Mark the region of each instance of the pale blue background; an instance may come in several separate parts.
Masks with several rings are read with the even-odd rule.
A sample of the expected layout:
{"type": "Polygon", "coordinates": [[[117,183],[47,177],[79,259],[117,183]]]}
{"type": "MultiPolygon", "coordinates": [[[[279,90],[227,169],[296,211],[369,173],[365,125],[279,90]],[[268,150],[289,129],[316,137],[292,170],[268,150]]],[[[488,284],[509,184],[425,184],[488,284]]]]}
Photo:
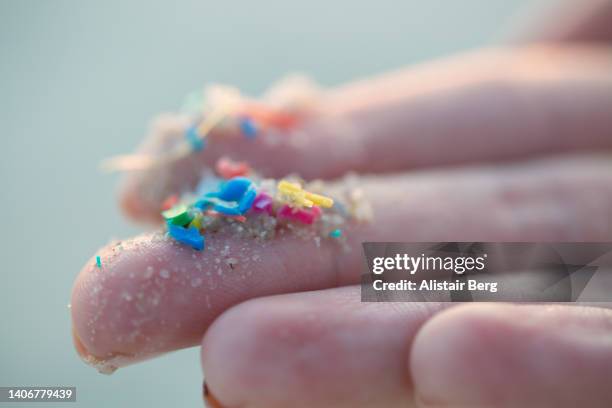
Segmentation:
{"type": "Polygon", "coordinates": [[[68,303],[73,278],[90,255],[112,237],[126,237],[139,231],[121,218],[114,201],[115,176],[101,175],[96,168],[101,158],[133,150],[153,114],[178,107],[186,93],[208,81],[233,82],[248,92],[258,92],[285,72],[299,70],[309,73],[322,83],[328,85],[496,41],[518,9],[533,1],[499,0],[376,1],[369,2],[320,0],[292,1],[149,1],[107,0],[102,1],[0,0],[0,206],[2,219],[0,241],[0,385],[72,385],[78,387],[78,403],[69,406],[95,407],[166,406],[200,406],[201,378],[197,349],[184,350],[104,377],[82,363],[74,353],[71,342],[68,303]]]}

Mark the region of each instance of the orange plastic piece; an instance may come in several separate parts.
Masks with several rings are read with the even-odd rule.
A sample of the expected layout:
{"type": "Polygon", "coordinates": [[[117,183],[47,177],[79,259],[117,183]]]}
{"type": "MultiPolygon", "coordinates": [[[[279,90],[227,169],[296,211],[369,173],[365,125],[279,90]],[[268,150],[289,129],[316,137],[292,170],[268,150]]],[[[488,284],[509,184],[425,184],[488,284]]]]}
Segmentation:
{"type": "Polygon", "coordinates": [[[299,120],[299,119],[296,115],[276,110],[257,104],[249,104],[243,109],[243,114],[249,117],[256,122],[256,123],[265,127],[269,127],[278,128],[282,130],[288,130],[296,126],[299,120]]]}

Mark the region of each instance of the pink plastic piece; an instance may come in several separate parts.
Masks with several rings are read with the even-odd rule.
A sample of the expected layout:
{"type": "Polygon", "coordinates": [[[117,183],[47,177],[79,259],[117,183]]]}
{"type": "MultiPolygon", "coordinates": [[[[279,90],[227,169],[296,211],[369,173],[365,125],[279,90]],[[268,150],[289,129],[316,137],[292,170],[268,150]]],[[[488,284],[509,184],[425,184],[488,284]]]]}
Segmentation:
{"type": "Polygon", "coordinates": [[[310,225],[321,215],[321,210],[318,206],[314,206],[309,209],[296,209],[292,208],[288,205],[284,205],[279,211],[278,216],[282,218],[286,218],[310,225]]]}
{"type": "Polygon", "coordinates": [[[272,215],[272,209],[273,199],[268,194],[264,193],[259,193],[254,200],[252,207],[253,211],[258,212],[265,212],[269,215],[272,215]]]}

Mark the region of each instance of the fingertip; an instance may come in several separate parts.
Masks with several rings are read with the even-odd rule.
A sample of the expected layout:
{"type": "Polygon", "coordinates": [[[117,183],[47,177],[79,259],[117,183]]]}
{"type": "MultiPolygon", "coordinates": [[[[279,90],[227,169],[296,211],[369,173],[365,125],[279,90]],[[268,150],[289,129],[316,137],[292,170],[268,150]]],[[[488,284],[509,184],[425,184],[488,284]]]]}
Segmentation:
{"type": "Polygon", "coordinates": [[[72,329],[74,344],[77,352],[82,359],[102,372],[112,372],[117,368],[151,357],[168,348],[177,348],[181,345],[168,343],[167,335],[159,335],[159,320],[165,318],[165,311],[161,309],[165,287],[173,283],[153,280],[153,271],[160,270],[158,266],[163,259],[159,259],[161,252],[154,249],[161,246],[156,242],[163,240],[163,236],[149,234],[129,240],[114,242],[100,249],[84,266],[78,275],[72,290],[71,305],[72,329]]]}
{"type": "Polygon", "coordinates": [[[123,360],[127,353],[115,347],[114,342],[108,342],[108,337],[111,332],[103,315],[107,311],[108,301],[106,297],[110,290],[108,285],[109,281],[105,279],[99,280],[94,275],[98,273],[103,273],[107,271],[109,258],[105,247],[87,262],[78,275],[72,290],[71,302],[72,335],[74,348],[83,361],[96,368],[101,372],[109,374],[118,368],[118,359],[123,360]],[[100,262],[98,265],[98,257],[100,257],[100,262]]]}
{"type": "Polygon", "coordinates": [[[426,323],[416,337],[411,353],[410,366],[414,381],[417,399],[423,406],[434,407],[438,406],[479,407],[502,406],[600,406],[603,401],[610,401],[612,397],[604,379],[609,378],[612,355],[609,332],[612,316],[609,311],[572,306],[489,304],[481,303],[461,306],[444,311],[426,323]]]}
{"type": "Polygon", "coordinates": [[[269,377],[262,372],[274,365],[267,366],[251,363],[255,361],[265,360],[270,352],[268,348],[274,338],[269,336],[269,341],[262,341],[265,332],[269,330],[270,323],[266,311],[254,301],[248,301],[226,311],[209,327],[202,341],[201,362],[209,394],[214,396],[215,401],[218,405],[231,406],[246,406],[253,397],[260,398],[263,391],[276,388],[277,384],[268,383],[269,377]]]}
{"type": "Polygon", "coordinates": [[[448,309],[435,316],[423,326],[415,338],[410,356],[410,367],[415,387],[415,395],[421,405],[430,407],[443,406],[462,406],[466,405],[479,406],[484,401],[490,403],[497,398],[492,392],[496,387],[491,388],[483,386],[482,374],[486,372],[486,383],[503,382],[506,376],[502,365],[483,371],[483,355],[503,351],[503,346],[498,340],[503,341],[503,321],[499,321],[495,314],[495,308],[481,307],[481,305],[465,305],[448,309]]]}
{"type": "MultiPolygon", "coordinates": [[[[158,223],[161,219],[160,214],[162,201],[172,192],[178,190],[183,187],[182,183],[185,179],[191,183],[198,173],[196,172],[188,177],[183,177],[184,180],[171,180],[167,173],[174,171],[173,167],[165,168],[152,168],[127,170],[121,179],[118,191],[118,199],[119,207],[126,216],[132,220],[149,223],[158,223]]],[[[189,125],[189,115],[166,113],[159,115],[152,120],[147,135],[138,148],[135,155],[152,156],[172,150],[183,139],[185,130],[189,125]]]]}
{"type": "Polygon", "coordinates": [[[213,394],[209,388],[206,382],[204,382],[203,385],[203,391],[202,389],[203,395],[203,399],[205,408],[222,408],[222,406],[213,394]]]}
{"type": "Polygon", "coordinates": [[[308,407],[319,406],[403,406],[413,398],[403,358],[408,349],[408,340],[426,316],[436,311],[437,305],[421,312],[414,307],[387,309],[359,303],[359,286],[353,286],[315,291],[273,296],[251,300],[232,308],[217,319],[205,334],[202,344],[201,359],[204,375],[211,391],[224,406],[308,407]]]}
{"type": "Polygon", "coordinates": [[[72,330],[72,334],[73,344],[75,348],[75,350],[81,359],[85,361],[86,362],[90,360],[91,360],[92,356],[83,344],[75,328],[73,326],[72,330]]]}
{"type": "Polygon", "coordinates": [[[317,309],[316,305],[308,305],[282,296],[251,300],[232,308],[215,321],[205,335],[202,344],[201,361],[207,384],[219,402],[224,406],[248,406],[252,404],[269,407],[300,406],[315,406],[329,399],[333,388],[340,388],[332,372],[341,371],[342,352],[326,333],[330,329],[320,325],[317,318],[308,319],[317,309]],[[332,362],[338,359],[337,366],[332,362]]]}

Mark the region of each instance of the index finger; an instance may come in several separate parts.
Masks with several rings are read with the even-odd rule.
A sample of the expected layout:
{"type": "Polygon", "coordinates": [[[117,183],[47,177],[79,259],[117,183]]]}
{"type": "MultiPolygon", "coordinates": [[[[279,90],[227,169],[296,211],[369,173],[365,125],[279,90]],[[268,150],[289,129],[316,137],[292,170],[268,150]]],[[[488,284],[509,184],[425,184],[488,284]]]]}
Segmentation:
{"type": "Polygon", "coordinates": [[[98,253],[100,261],[97,265],[93,258],[84,266],[74,286],[72,298],[72,314],[77,347],[87,360],[103,368],[117,367],[173,350],[197,344],[212,321],[228,308],[247,299],[275,294],[328,288],[358,283],[362,261],[360,244],[364,241],[538,241],[606,241],[612,239],[612,224],[606,222],[612,209],[612,163],[606,158],[569,159],[504,168],[469,169],[363,179],[360,187],[373,209],[373,222],[362,224],[350,222],[342,227],[348,252],[339,241],[314,234],[309,229],[286,230],[268,241],[245,237],[229,229],[207,235],[207,248],[200,252],[176,243],[159,232],[108,245],[98,253]]]}

